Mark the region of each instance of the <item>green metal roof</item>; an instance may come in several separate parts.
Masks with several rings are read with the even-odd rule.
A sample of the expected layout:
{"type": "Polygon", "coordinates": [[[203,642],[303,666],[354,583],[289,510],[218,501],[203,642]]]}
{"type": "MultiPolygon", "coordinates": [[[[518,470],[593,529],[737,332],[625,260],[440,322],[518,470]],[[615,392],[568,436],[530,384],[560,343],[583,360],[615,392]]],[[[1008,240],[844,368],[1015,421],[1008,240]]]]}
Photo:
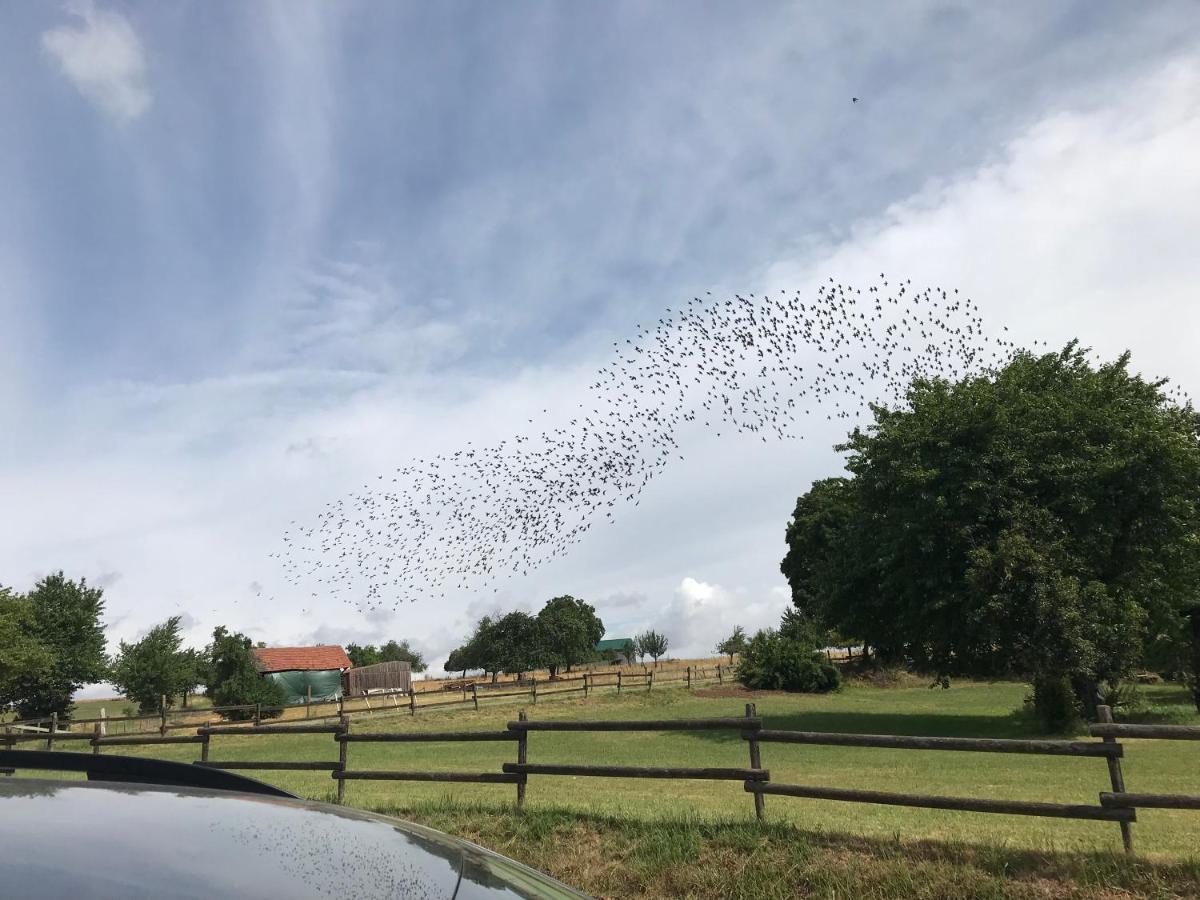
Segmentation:
{"type": "Polygon", "coordinates": [[[609,650],[623,650],[627,643],[632,643],[633,638],[615,638],[602,640],[596,643],[594,650],[598,652],[609,650]]]}

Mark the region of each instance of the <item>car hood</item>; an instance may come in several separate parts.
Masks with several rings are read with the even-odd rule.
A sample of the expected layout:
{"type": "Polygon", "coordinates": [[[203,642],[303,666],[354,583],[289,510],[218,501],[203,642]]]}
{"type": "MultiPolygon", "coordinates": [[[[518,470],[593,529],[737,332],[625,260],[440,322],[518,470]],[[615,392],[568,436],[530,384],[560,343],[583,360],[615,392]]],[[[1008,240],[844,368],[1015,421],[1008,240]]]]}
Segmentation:
{"type": "Polygon", "coordinates": [[[435,830],[384,816],[326,804],[221,791],[93,782],[73,782],[4,778],[0,788],[0,895],[27,897],[78,896],[136,898],[349,898],[577,898],[583,895],[527,867],[435,830]]]}

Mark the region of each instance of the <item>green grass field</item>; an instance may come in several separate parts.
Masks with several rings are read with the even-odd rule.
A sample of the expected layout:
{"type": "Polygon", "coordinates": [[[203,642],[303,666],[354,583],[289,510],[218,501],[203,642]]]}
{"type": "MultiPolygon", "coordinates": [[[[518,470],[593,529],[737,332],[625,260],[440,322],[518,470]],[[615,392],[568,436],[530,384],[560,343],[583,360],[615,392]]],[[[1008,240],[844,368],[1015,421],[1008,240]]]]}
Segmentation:
{"type": "MultiPolygon", "coordinates": [[[[1096,804],[1098,791],[1110,789],[1104,760],[979,753],[890,750],[763,744],[763,761],[773,781],[897,791],[1096,804]]],[[[833,695],[773,695],[754,698],[768,728],[950,736],[1035,737],[1027,718],[1017,713],[1027,688],[1022,684],[957,682],[948,692],[918,687],[878,688],[852,684],[833,695]]],[[[883,840],[899,836],[946,841],[972,841],[1029,850],[1116,851],[1121,847],[1116,823],[1033,818],[767,797],[767,820],[815,831],[837,831],[883,840]]],[[[739,822],[753,819],[753,802],[738,783],[532,776],[526,793],[529,810],[568,809],[601,816],[739,822]]],[[[748,748],[736,733],[531,733],[528,761],[634,765],[747,766],[748,748]]],[[[597,692],[590,700],[564,700],[525,707],[532,718],[680,718],[743,714],[742,698],[697,696],[677,687],[660,687],[650,693],[631,691],[621,697],[597,692]]],[[[515,760],[513,743],[351,744],[349,768],[498,771],[502,762],[515,760]]],[[[514,801],[513,786],[364,782],[347,783],[347,803],[369,809],[410,810],[437,804],[482,804],[499,810],[514,801]]],[[[1128,790],[1179,793],[1200,792],[1200,748],[1193,742],[1129,741],[1123,763],[1128,790]]],[[[211,759],[248,760],[290,759],[337,760],[335,741],[323,735],[241,737],[221,735],[212,739],[211,759]]],[[[1187,811],[1143,810],[1135,829],[1139,852],[1152,858],[1181,860],[1200,852],[1200,815],[1187,811]]],[[[518,706],[496,703],[477,712],[462,710],[355,720],[354,731],[497,729],[516,716],[518,706]]],[[[335,783],[323,773],[267,773],[265,779],[310,798],[332,798],[335,783]]],[[[1143,687],[1143,697],[1174,722],[1195,721],[1182,688],[1143,687]]],[[[142,749],[144,754],[183,760],[195,759],[199,748],[186,746],[142,749]]]]}

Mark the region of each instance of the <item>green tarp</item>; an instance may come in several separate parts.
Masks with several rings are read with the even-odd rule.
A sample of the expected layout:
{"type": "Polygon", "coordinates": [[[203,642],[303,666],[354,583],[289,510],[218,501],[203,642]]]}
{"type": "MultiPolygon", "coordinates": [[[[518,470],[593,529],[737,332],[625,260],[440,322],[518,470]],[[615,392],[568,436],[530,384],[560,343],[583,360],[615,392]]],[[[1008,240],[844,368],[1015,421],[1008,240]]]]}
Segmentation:
{"type": "Polygon", "coordinates": [[[305,702],[308,698],[308,691],[311,686],[311,700],[316,701],[337,700],[341,695],[341,672],[335,668],[330,670],[308,671],[296,670],[270,673],[263,676],[280,685],[284,692],[285,704],[297,704],[305,702]]]}

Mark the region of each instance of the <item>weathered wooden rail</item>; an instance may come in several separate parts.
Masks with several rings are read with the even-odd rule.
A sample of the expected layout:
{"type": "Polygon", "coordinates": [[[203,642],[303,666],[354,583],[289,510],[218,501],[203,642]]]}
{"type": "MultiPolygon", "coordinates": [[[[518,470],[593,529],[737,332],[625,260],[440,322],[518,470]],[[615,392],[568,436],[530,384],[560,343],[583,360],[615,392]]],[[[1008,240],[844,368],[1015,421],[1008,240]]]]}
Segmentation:
{"type": "MultiPolygon", "coordinates": [[[[1118,724],[1112,722],[1110,709],[1101,706],[1101,722],[1089,725],[1089,733],[1111,744],[1117,739],[1200,740],[1200,726],[1140,724],[1118,724]]],[[[1131,810],[1140,808],[1200,810],[1200,795],[1127,792],[1122,777],[1119,781],[1115,778],[1113,791],[1101,793],[1100,802],[1104,807],[1115,810],[1131,810]]]]}
{"type": "MultiPolygon", "coordinates": [[[[747,704],[743,716],[650,720],[530,720],[524,711],[501,731],[353,732],[346,717],[333,724],[201,725],[194,735],[152,734],[104,736],[97,725],[93,734],[56,731],[6,734],[7,743],[90,741],[95,754],[107,747],[200,744],[200,766],[217,769],[328,771],[337,782],[338,801],[343,802],[347,781],[374,780],[445,783],[515,784],[518,807],[523,806],[530,777],[552,776],[740,781],[754,801],[756,817],[764,818],[766,796],[856,802],[931,809],[1117,822],[1127,852],[1133,852],[1132,829],[1139,809],[1200,809],[1200,795],[1127,792],[1120,765],[1127,749],[1117,739],[1200,740],[1200,726],[1114,724],[1108,707],[1100,707],[1102,721],[1089,727],[1091,740],[982,738],[872,734],[766,729],[753,704],[747,704]],[[1111,790],[1098,792],[1099,805],[981,797],[960,797],[773,782],[761,759],[764,743],[940,752],[960,752],[1055,756],[1066,759],[1103,759],[1107,765],[1111,790]],[[749,749],[747,767],[599,765],[572,761],[530,763],[529,735],[534,732],[648,732],[727,731],[742,737],[749,749]],[[392,769],[351,769],[347,757],[352,744],[411,743],[510,742],[516,745],[516,761],[501,763],[501,771],[439,771],[392,769]],[[279,761],[259,760],[209,760],[210,743],[214,736],[271,736],[331,734],[338,749],[338,760],[279,761]]],[[[579,677],[588,691],[593,688],[591,673],[579,677]]],[[[541,684],[572,683],[571,678],[541,684]]],[[[624,672],[611,673],[623,681],[624,672]]]]}
{"type": "MultiPolygon", "coordinates": [[[[517,762],[525,762],[526,737],[524,732],[509,731],[399,732],[352,733],[348,726],[334,738],[339,742],[341,767],[331,774],[338,782],[337,796],[340,803],[344,801],[346,780],[387,780],[425,782],[504,784],[515,784],[517,788],[517,806],[523,806],[526,778],[525,774],[502,772],[456,772],[421,770],[352,770],[347,767],[348,748],[351,743],[417,743],[466,742],[517,742],[517,762]]],[[[526,714],[521,712],[522,721],[526,714]]]]}
{"type": "MultiPolygon", "coordinates": [[[[1109,736],[1104,741],[1036,740],[832,733],[804,731],[759,730],[742,734],[751,744],[778,743],[925,751],[975,752],[1061,756],[1071,758],[1104,758],[1108,764],[1113,796],[1125,796],[1119,761],[1125,749],[1109,736]]],[[[769,795],[975,812],[1082,819],[1119,822],[1125,852],[1133,851],[1130,823],[1136,820],[1136,810],[1133,805],[1104,804],[1102,792],[1100,805],[1053,803],[1035,801],[930,795],[793,784],[771,783],[756,779],[747,779],[743,789],[759,798],[769,795]]],[[[1101,714],[1109,715],[1106,707],[1101,714]]]]}

